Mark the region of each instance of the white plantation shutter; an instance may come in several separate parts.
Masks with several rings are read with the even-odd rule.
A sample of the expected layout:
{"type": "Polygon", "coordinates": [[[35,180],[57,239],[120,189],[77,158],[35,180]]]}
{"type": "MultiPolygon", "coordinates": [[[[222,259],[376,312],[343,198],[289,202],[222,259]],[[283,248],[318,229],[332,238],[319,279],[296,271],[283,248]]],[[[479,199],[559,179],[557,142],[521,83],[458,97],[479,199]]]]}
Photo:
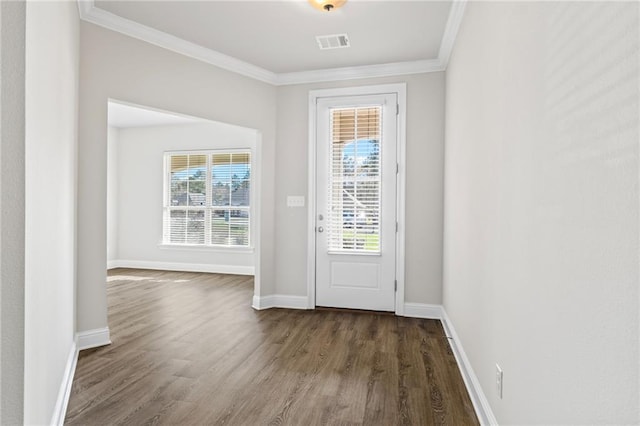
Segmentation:
{"type": "Polygon", "coordinates": [[[381,164],[380,160],[381,116],[382,108],[378,106],[353,108],[336,108],[330,110],[331,122],[330,169],[328,187],[329,206],[328,231],[329,251],[360,251],[374,253],[380,253],[381,164]]]}
{"type": "Polygon", "coordinates": [[[168,238],[171,243],[182,244],[204,244],[204,210],[206,195],[206,175],[207,155],[196,154],[198,155],[176,155],[170,157],[169,192],[169,202],[166,220],[168,220],[168,238]]]}
{"type": "Polygon", "coordinates": [[[245,151],[212,151],[197,153],[165,153],[166,171],[163,234],[163,244],[226,246],[238,246],[245,247],[250,245],[250,210],[251,160],[250,153],[245,151]]]}
{"type": "Polygon", "coordinates": [[[246,152],[240,153],[220,153],[212,155],[212,193],[211,228],[210,232],[211,244],[218,245],[249,246],[249,240],[250,160],[250,154],[246,152]]]}

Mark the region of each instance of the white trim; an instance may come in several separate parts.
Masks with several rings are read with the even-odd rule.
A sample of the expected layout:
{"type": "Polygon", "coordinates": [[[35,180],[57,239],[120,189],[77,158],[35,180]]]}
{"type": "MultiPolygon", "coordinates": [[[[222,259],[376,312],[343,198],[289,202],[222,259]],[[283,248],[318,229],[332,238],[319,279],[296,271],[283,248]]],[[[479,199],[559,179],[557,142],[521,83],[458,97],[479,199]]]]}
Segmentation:
{"type": "Polygon", "coordinates": [[[415,303],[404,303],[404,316],[408,317],[440,320],[451,347],[464,382],[478,418],[482,425],[498,425],[497,421],[470,363],[465,353],[459,338],[453,326],[442,305],[415,303]]]}
{"type": "Polygon", "coordinates": [[[447,67],[463,17],[467,1],[468,0],[453,0],[446,25],[441,42],[438,56],[438,60],[444,71],[447,67]]]}
{"type": "Polygon", "coordinates": [[[262,178],[261,174],[262,170],[262,133],[257,130],[255,144],[255,164],[252,173],[255,179],[252,183],[252,197],[252,201],[254,208],[255,227],[253,237],[253,244],[255,248],[254,259],[254,295],[261,295],[261,206],[261,198],[262,190],[261,186],[262,178]]]}
{"type": "Polygon", "coordinates": [[[315,283],[316,261],[316,231],[315,227],[316,219],[316,145],[317,124],[316,122],[317,110],[317,94],[313,91],[309,93],[308,115],[308,127],[309,131],[308,138],[308,193],[307,200],[308,204],[307,237],[307,309],[315,309],[315,283]]]}
{"type": "Polygon", "coordinates": [[[78,3],[78,7],[80,19],[84,20],[88,20],[88,15],[89,15],[92,8],[94,8],[94,0],[78,0],[77,3],[78,3]]]}
{"type": "MultiPolygon", "coordinates": [[[[403,316],[408,317],[440,320],[451,347],[476,414],[482,425],[498,425],[497,421],[475,373],[468,359],[452,323],[442,305],[415,303],[404,303],[404,312],[403,316]]],[[[301,296],[277,295],[271,295],[262,297],[254,296],[252,305],[254,309],[259,310],[274,308],[305,309],[314,309],[314,306],[308,303],[309,298],[301,296]]]]}
{"type": "Polygon", "coordinates": [[[196,150],[171,150],[163,152],[163,221],[162,226],[163,234],[162,239],[158,245],[159,249],[178,250],[206,250],[238,254],[243,253],[252,253],[254,248],[254,235],[256,231],[255,206],[259,196],[253,188],[256,180],[255,172],[260,170],[256,168],[256,140],[246,147],[196,150]],[[212,180],[213,160],[216,155],[235,155],[238,154],[249,154],[249,206],[234,206],[230,204],[226,206],[213,206],[213,184],[212,180]],[[205,206],[174,206],[171,202],[171,175],[170,166],[173,156],[196,155],[206,156],[205,206]],[[248,245],[218,245],[211,242],[213,225],[210,215],[215,210],[225,210],[230,214],[231,210],[246,211],[249,216],[248,245]],[[204,244],[181,244],[168,242],[171,233],[169,215],[174,210],[181,210],[194,211],[201,210],[205,211],[204,226],[204,244]]]}
{"type": "Polygon", "coordinates": [[[478,379],[464,350],[461,342],[444,308],[442,308],[442,323],[458,365],[465,384],[475,410],[479,420],[482,425],[499,425],[495,417],[478,379]]]}
{"type": "Polygon", "coordinates": [[[211,245],[182,244],[168,243],[159,243],[157,245],[158,249],[165,250],[190,251],[195,252],[211,252],[233,254],[253,254],[255,251],[255,247],[251,246],[233,246],[211,245]]]}
{"type": "Polygon", "coordinates": [[[271,84],[276,84],[277,78],[276,74],[270,71],[207,48],[125,18],[96,7],[93,0],[78,0],[81,20],[86,21],[172,51],[201,61],[238,74],[271,84]]]}
{"type": "Polygon", "coordinates": [[[404,303],[404,312],[402,316],[408,317],[428,319],[435,319],[442,320],[443,316],[443,309],[442,305],[427,304],[417,303],[404,303]]]}
{"type": "Polygon", "coordinates": [[[321,82],[338,81],[367,78],[394,76],[412,74],[444,71],[445,69],[438,58],[427,60],[413,61],[363,66],[326,69],[286,73],[278,74],[275,85],[288,85],[321,82]]]}
{"type": "Polygon", "coordinates": [[[259,310],[274,308],[303,309],[308,309],[307,297],[303,296],[280,295],[276,294],[277,295],[259,296],[254,296],[252,306],[254,309],[259,310]]]}
{"type": "Polygon", "coordinates": [[[175,52],[226,70],[276,86],[309,83],[392,76],[443,71],[446,69],[463,15],[467,0],[453,0],[441,42],[437,58],[424,60],[339,68],[335,68],[285,73],[277,73],[199,45],[111,13],[95,6],[94,0],[78,0],[80,19],[175,52]]]}
{"type": "Polygon", "coordinates": [[[392,93],[396,94],[399,107],[397,130],[397,161],[399,166],[397,182],[396,211],[396,220],[398,224],[398,231],[396,235],[396,255],[395,264],[396,270],[397,290],[395,296],[395,315],[403,315],[405,307],[404,301],[405,287],[405,207],[406,185],[406,83],[313,90],[309,92],[308,179],[308,207],[307,254],[307,309],[315,309],[316,232],[314,224],[316,223],[316,116],[318,99],[332,97],[387,94],[392,93]]]}
{"type": "Polygon", "coordinates": [[[65,369],[53,413],[50,423],[50,425],[59,426],[63,425],[69,400],[79,352],[75,340],[71,346],[67,360],[65,369]]]}
{"type": "Polygon", "coordinates": [[[407,113],[406,100],[407,96],[405,83],[397,91],[397,100],[399,107],[399,111],[397,125],[397,162],[398,166],[396,194],[396,220],[398,225],[398,229],[396,235],[396,278],[397,282],[396,297],[396,305],[395,309],[396,315],[403,315],[405,308],[405,232],[406,216],[405,212],[406,206],[406,121],[407,113]]]}
{"type": "Polygon", "coordinates": [[[256,269],[252,266],[227,265],[205,264],[199,264],[171,262],[149,261],[127,260],[114,260],[106,262],[108,269],[119,268],[129,268],[173,271],[192,272],[216,273],[221,274],[248,275],[254,275],[256,269]]]}
{"type": "Polygon", "coordinates": [[[110,332],[108,327],[104,327],[102,328],[94,329],[76,333],[76,343],[78,351],[107,345],[111,344],[110,336],[110,332]]]}

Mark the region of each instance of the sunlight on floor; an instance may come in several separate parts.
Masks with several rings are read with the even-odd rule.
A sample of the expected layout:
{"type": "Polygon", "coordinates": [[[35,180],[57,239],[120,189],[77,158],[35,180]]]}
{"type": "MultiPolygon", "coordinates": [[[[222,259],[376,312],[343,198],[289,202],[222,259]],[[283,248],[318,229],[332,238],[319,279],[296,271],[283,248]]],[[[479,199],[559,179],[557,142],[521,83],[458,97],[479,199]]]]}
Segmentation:
{"type": "Polygon", "coordinates": [[[114,275],[107,277],[107,282],[122,281],[146,281],[159,282],[157,283],[164,282],[168,282],[181,283],[188,282],[191,280],[185,279],[177,279],[173,280],[169,279],[154,279],[150,277],[139,276],[125,275],[114,275]]]}

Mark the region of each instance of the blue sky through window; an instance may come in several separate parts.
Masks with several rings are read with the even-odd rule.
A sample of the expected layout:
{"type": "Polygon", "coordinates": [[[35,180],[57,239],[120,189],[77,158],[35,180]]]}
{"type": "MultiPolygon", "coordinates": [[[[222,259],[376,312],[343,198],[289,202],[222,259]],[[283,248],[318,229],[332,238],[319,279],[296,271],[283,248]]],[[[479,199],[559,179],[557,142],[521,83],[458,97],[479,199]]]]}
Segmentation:
{"type": "Polygon", "coordinates": [[[346,159],[350,157],[356,157],[356,151],[357,153],[357,162],[360,164],[371,154],[376,150],[376,146],[380,145],[374,140],[366,139],[362,139],[347,143],[343,150],[343,159],[346,159]]]}

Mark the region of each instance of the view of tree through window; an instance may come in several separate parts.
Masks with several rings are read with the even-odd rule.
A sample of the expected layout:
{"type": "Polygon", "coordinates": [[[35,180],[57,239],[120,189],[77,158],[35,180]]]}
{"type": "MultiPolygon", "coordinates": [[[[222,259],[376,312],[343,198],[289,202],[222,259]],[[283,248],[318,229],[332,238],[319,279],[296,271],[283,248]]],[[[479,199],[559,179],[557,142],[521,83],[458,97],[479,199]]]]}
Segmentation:
{"type": "Polygon", "coordinates": [[[250,246],[250,199],[251,165],[249,152],[213,152],[190,154],[166,154],[166,163],[168,167],[164,213],[164,244],[208,245],[217,246],[250,246]]]}

